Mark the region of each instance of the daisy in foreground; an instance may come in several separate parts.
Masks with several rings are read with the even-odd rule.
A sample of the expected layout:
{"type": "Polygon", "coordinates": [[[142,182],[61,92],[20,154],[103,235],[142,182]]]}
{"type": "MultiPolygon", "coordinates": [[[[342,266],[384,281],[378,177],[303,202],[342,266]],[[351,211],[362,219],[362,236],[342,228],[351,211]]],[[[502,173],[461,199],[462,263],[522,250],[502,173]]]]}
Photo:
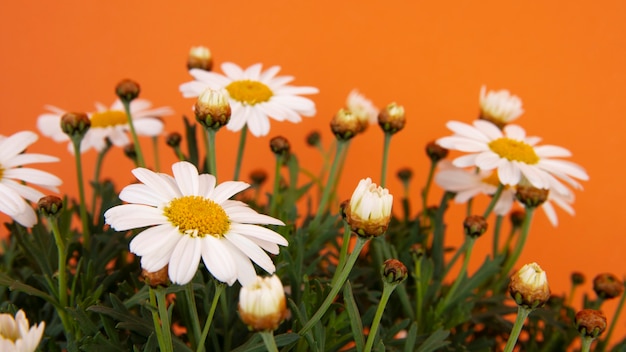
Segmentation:
{"type": "Polygon", "coordinates": [[[0,351],[7,351],[32,352],[36,350],[39,344],[43,334],[45,326],[45,322],[41,322],[37,325],[29,326],[29,321],[25,314],[22,310],[19,310],[14,317],[12,315],[5,313],[0,314],[0,351]]]}
{"type": "Polygon", "coordinates": [[[187,162],[176,162],[172,167],[174,177],[142,168],[136,168],[132,172],[141,183],[128,185],[120,192],[120,199],[129,203],[111,208],[105,214],[106,222],[119,232],[149,226],[130,242],[130,251],[141,257],[141,268],[153,273],[168,265],[168,274],[171,281],[181,285],[190,282],[196,272],[201,258],[210,273],[218,280],[231,285],[237,280],[244,286],[255,282],[257,274],[251,260],[270,274],[275,271],[275,266],[265,251],[276,254],[280,251],[278,245],[287,246],[287,240],[272,230],[253,224],[285,225],[282,221],[256,212],[243,203],[228,199],[250,186],[246,182],[229,181],[216,185],[215,176],[208,174],[199,175],[195,166],[187,162]]]}
{"type": "Polygon", "coordinates": [[[453,159],[453,164],[458,167],[471,167],[475,166],[483,170],[497,170],[498,176],[501,183],[506,186],[515,186],[522,180],[522,176],[530,182],[535,188],[554,189],[563,195],[569,191],[557,178],[561,179],[576,188],[582,187],[573,179],[588,180],[588,176],[583,168],[572,162],[555,158],[572,156],[566,148],[550,145],[536,146],[540,139],[536,137],[527,137],[524,129],[518,125],[508,124],[501,130],[493,123],[483,120],[475,120],[472,125],[455,121],[448,122],[446,126],[456,134],[438,139],[436,143],[445,148],[470,153],[453,159]]]}
{"type": "Polygon", "coordinates": [[[318,88],[305,86],[300,87],[288,85],[294,78],[290,76],[276,76],[280,70],[280,66],[272,66],[263,72],[261,63],[254,64],[245,70],[233,63],[226,62],[221,65],[224,75],[199,69],[193,69],[189,71],[195,80],[181,85],[180,90],[184,97],[197,97],[208,88],[227,91],[232,110],[231,118],[226,127],[232,131],[240,131],[246,124],[253,136],[263,136],[268,134],[270,129],[269,117],[279,121],[289,121],[295,123],[301,122],[301,116],[313,116],[316,112],[315,104],[312,100],[298,95],[315,94],[319,92],[318,88]]]}
{"type": "MultiPolygon", "coordinates": [[[[122,102],[118,99],[109,107],[96,102],[96,112],[88,114],[91,121],[91,126],[82,140],[81,145],[81,153],[85,152],[92,148],[99,152],[105,148],[107,137],[114,146],[123,147],[130,143],[130,139],[127,133],[130,129],[127,117],[122,102]]],[[[136,99],[129,103],[134,126],[138,136],[158,136],[163,131],[164,123],[160,118],[173,114],[173,110],[168,107],[152,108],[152,103],[144,99],[136,99]]],[[[67,112],[54,106],[46,106],[48,112],[38,116],[37,125],[42,134],[58,142],[69,141],[69,137],[62,131],[60,124],[62,116],[67,112]]],[[[73,152],[73,147],[70,141],[67,149],[73,152]]]]}
{"type": "Polygon", "coordinates": [[[58,193],[57,187],[63,182],[59,178],[47,172],[22,166],[34,163],[57,162],[58,158],[42,154],[28,153],[23,153],[25,149],[36,141],[39,137],[32,131],[20,131],[8,137],[0,136],[0,212],[5,213],[18,223],[26,227],[31,227],[38,221],[35,212],[26,200],[36,203],[45,194],[23,183],[28,183],[58,193]]]}

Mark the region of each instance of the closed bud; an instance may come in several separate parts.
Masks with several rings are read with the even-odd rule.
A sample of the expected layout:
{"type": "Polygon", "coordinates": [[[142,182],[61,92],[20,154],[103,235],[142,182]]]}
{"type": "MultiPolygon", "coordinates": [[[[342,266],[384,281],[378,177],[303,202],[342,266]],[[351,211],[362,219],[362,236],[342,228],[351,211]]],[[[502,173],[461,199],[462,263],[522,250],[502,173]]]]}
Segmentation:
{"type": "Polygon", "coordinates": [[[344,207],[345,219],[355,233],[360,236],[365,237],[378,237],[386,232],[391,216],[391,210],[393,202],[393,197],[386,188],[381,187],[372,182],[369,177],[360,181],[352,196],[348,205],[344,207]]]}
{"type": "Polygon", "coordinates": [[[251,172],[249,176],[252,182],[253,186],[258,187],[262,185],[267,179],[268,176],[266,171],[262,169],[256,169],[251,172]]]}
{"type": "Polygon", "coordinates": [[[334,116],[330,123],[331,130],[338,140],[348,140],[352,138],[365,129],[366,127],[360,119],[353,113],[346,109],[340,109],[334,116]]]}
{"type": "Polygon", "coordinates": [[[409,168],[403,168],[397,171],[397,177],[404,183],[408,183],[411,179],[413,175],[413,171],[409,168]]]}
{"type": "Polygon", "coordinates": [[[203,127],[217,130],[224,126],[229,122],[231,115],[231,107],[225,92],[214,90],[209,88],[202,92],[198,97],[194,108],[196,119],[203,127]]]}
{"type": "Polygon", "coordinates": [[[517,228],[521,227],[522,224],[525,218],[525,211],[523,210],[515,210],[510,213],[509,217],[512,226],[517,228]]]}
{"type": "Polygon", "coordinates": [[[405,115],[404,107],[399,105],[398,106],[395,102],[388,105],[379,112],[378,119],[378,123],[382,130],[386,133],[394,134],[398,132],[404,128],[406,122],[405,115]]]}
{"type": "Polygon", "coordinates": [[[314,147],[319,145],[321,138],[320,132],[318,131],[313,131],[309,133],[306,138],[306,141],[308,145],[314,147]]]}
{"type": "Polygon", "coordinates": [[[585,280],[585,277],[583,273],[577,272],[573,272],[571,275],[571,281],[573,286],[578,286],[584,284],[585,280]]]}
{"type": "Polygon", "coordinates": [[[166,265],[164,267],[154,272],[150,272],[144,269],[142,271],[142,277],[145,283],[149,285],[153,288],[157,288],[159,286],[168,286],[169,284],[168,267],[170,266],[166,265]]]}
{"type": "Polygon", "coordinates": [[[426,145],[425,150],[427,155],[431,161],[435,163],[440,161],[441,160],[446,158],[449,153],[449,150],[439,145],[436,142],[432,141],[426,145]]]}
{"type": "Polygon", "coordinates": [[[585,337],[590,337],[594,339],[598,337],[605,330],[607,326],[607,320],[605,316],[601,311],[592,309],[584,309],[576,313],[575,318],[575,322],[577,330],[585,337]]]}
{"type": "Polygon", "coordinates": [[[509,285],[509,291],[512,297],[518,305],[530,309],[541,307],[550,299],[550,291],[545,271],[543,271],[539,265],[534,263],[524,265],[516,274],[514,274],[511,278],[509,285]]]}
{"type": "Polygon", "coordinates": [[[116,94],[120,99],[123,102],[129,103],[130,102],[138,97],[140,92],[140,87],[138,83],[132,80],[128,79],[124,79],[118,83],[115,89],[116,94]]]}
{"type": "Polygon", "coordinates": [[[289,154],[290,150],[290,144],[288,140],[284,137],[280,136],[276,136],[278,137],[273,137],[270,141],[270,148],[273,153],[278,156],[285,156],[289,154]]]}
{"type": "Polygon", "coordinates": [[[382,270],[382,274],[383,278],[387,283],[396,285],[400,283],[405,280],[408,276],[408,271],[405,265],[401,261],[394,259],[388,259],[383,263],[382,270]]]}
{"type": "Polygon", "coordinates": [[[252,330],[257,331],[274,331],[286,317],[288,313],[284,289],[280,279],[275,275],[268,277],[262,277],[258,276],[255,282],[249,285],[242,287],[240,291],[238,309],[241,320],[252,330]]]}
{"type": "Polygon", "coordinates": [[[49,195],[43,197],[39,199],[37,206],[39,211],[44,215],[49,217],[52,216],[52,217],[57,216],[63,207],[63,200],[57,196],[49,195]]]}
{"type": "Polygon", "coordinates": [[[213,59],[210,51],[207,47],[201,46],[197,46],[190,49],[187,61],[187,68],[190,70],[195,68],[200,69],[207,71],[210,71],[213,65],[213,59]]]}
{"type": "Polygon", "coordinates": [[[481,236],[488,228],[488,224],[486,220],[483,216],[477,215],[473,215],[465,218],[463,225],[465,234],[473,238],[477,238],[481,236]]]}
{"type": "Polygon", "coordinates": [[[516,198],[523,204],[527,207],[532,208],[537,207],[542,204],[547,200],[549,193],[549,189],[542,189],[531,186],[525,185],[518,185],[516,188],[516,198]]]}
{"type": "Polygon", "coordinates": [[[166,144],[169,146],[174,148],[179,147],[182,140],[182,136],[180,133],[176,132],[170,132],[166,137],[166,144]]]}
{"type": "Polygon", "coordinates": [[[593,284],[593,288],[599,298],[606,299],[610,299],[615,298],[621,296],[624,289],[624,285],[615,275],[608,273],[598,274],[594,279],[593,284]]]}
{"type": "Polygon", "coordinates": [[[80,112],[69,112],[62,115],[61,120],[61,130],[71,138],[76,137],[83,137],[87,132],[91,125],[91,122],[87,114],[80,112]]]}
{"type": "Polygon", "coordinates": [[[123,147],[123,151],[126,157],[127,157],[133,161],[136,162],[137,160],[137,155],[135,147],[133,143],[129,143],[123,147]]]}

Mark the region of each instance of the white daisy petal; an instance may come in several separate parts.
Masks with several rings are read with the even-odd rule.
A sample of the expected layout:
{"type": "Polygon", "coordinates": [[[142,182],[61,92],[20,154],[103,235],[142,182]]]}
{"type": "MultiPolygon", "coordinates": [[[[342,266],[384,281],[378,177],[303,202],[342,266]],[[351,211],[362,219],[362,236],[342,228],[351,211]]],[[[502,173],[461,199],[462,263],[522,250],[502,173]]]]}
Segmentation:
{"type": "Polygon", "coordinates": [[[168,272],[170,280],[174,283],[181,285],[186,284],[192,280],[197,271],[200,260],[202,247],[202,239],[188,236],[181,236],[172,253],[169,264],[168,272]]]}
{"type": "Polygon", "coordinates": [[[257,245],[253,242],[247,238],[241,235],[234,233],[230,232],[223,237],[226,239],[243,253],[247,256],[255,263],[269,273],[274,273],[275,267],[272,261],[266,253],[257,245]]]}
{"type": "Polygon", "coordinates": [[[287,241],[284,237],[273,231],[264,227],[256,225],[246,224],[241,224],[233,223],[230,228],[230,231],[240,234],[247,237],[253,237],[273,242],[279,245],[285,246],[289,245],[287,241]]]}
{"type": "Polygon", "coordinates": [[[217,186],[214,191],[212,197],[213,201],[220,204],[234,195],[246,189],[250,186],[248,183],[240,181],[226,181],[217,186]]]}
{"type": "Polygon", "coordinates": [[[45,196],[43,193],[33,188],[17,182],[9,179],[4,179],[0,184],[2,184],[10,189],[14,191],[21,197],[34,203],[37,203],[41,198],[45,196]]]}
{"type": "Polygon", "coordinates": [[[149,206],[133,204],[122,204],[109,209],[104,214],[106,223],[110,224],[116,231],[123,231],[135,228],[139,228],[153,225],[157,225],[167,223],[167,220],[160,209],[154,208],[149,206]]]}
{"type": "Polygon", "coordinates": [[[521,174],[520,170],[514,163],[501,162],[497,169],[499,178],[501,183],[505,185],[509,185],[513,186],[518,184],[521,178],[521,174]]]}
{"type": "Polygon", "coordinates": [[[202,259],[209,272],[219,281],[231,284],[237,279],[237,266],[232,254],[228,247],[223,244],[224,240],[218,239],[212,236],[206,236],[201,240],[202,252],[202,259]]]}
{"type": "Polygon", "coordinates": [[[222,243],[225,247],[227,247],[232,256],[236,264],[237,270],[237,281],[239,281],[242,286],[248,285],[256,280],[256,271],[249,257],[245,254],[237,247],[227,240],[223,240],[222,243]]]}
{"type": "Polygon", "coordinates": [[[558,146],[548,145],[539,146],[534,148],[537,155],[542,158],[555,157],[571,157],[571,152],[564,148],[558,146]]]}
{"type": "Polygon", "coordinates": [[[183,196],[198,195],[199,188],[199,184],[198,171],[195,166],[189,163],[183,162],[177,162],[172,165],[172,171],[178,187],[181,191],[183,196]]]}
{"type": "Polygon", "coordinates": [[[37,141],[38,137],[36,134],[30,131],[20,131],[4,139],[0,143],[0,163],[4,163],[21,153],[30,145],[37,141]]]}
{"type": "Polygon", "coordinates": [[[466,167],[475,166],[476,164],[476,157],[480,154],[471,154],[459,157],[458,157],[453,160],[453,165],[457,167],[466,167]]]}
{"type": "Polygon", "coordinates": [[[156,207],[162,206],[168,202],[168,199],[160,194],[155,192],[149,187],[144,184],[132,184],[123,188],[120,193],[119,198],[125,202],[149,205],[156,207]]]}

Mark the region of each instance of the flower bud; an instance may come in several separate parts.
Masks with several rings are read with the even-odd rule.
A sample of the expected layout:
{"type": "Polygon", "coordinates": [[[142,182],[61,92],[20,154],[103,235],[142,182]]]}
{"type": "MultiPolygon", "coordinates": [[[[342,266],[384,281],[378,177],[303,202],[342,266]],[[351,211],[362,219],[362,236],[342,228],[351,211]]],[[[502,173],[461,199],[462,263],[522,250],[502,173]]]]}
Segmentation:
{"type": "Polygon", "coordinates": [[[122,102],[126,102],[127,103],[135,99],[139,96],[140,91],[140,87],[138,83],[132,80],[128,79],[124,79],[118,83],[115,89],[115,92],[122,102]]]}
{"type": "Polygon", "coordinates": [[[284,137],[280,136],[276,136],[278,137],[273,137],[270,141],[270,148],[275,155],[280,156],[284,156],[289,154],[290,150],[290,144],[288,140],[284,137]]]}
{"type": "Polygon", "coordinates": [[[330,123],[331,130],[338,140],[348,140],[352,138],[364,130],[365,126],[363,125],[362,121],[357,118],[358,117],[348,110],[344,109],[340,109],[334,116],[330,123]]]}
{"type": "Polygon", "coordinates": [[[69,112],[64,114],[61,118],[61,130],[71,138],[76,137],[80,137],[84,136],[87,132],[91,125],[91,122],[87,114],[78,112],[69,112]]]}
{"type": "Polygon", "coordinates": [[[481,236],[488,228],[488,224],[486,220],[483,216],[477,215],[473,215],[465,218],[463,225],[465,234],[473,238],[477,238],[481,236]]]}
{"type": "Polygon", "coordinates": [[[268,277],[257,276],[255,283],[242,287],[240,291],[238,308],[241,319],[251,330],[260,331],[272,331],[276,329],[288,314],[284,289],[280,279],[275,275],[268,277]]]}
{"type": "Polygon", "coordinates": [[[127,157],[133,161],[136,162],[137,160],[137,155],[135,147],[133,143],[129,143],[123,147],[123,151],[126,157],[127,157]]]}
{"type": "Polygon", "coordinates": [[[396,285],[400,283],[405,280],[408,276],[408,271],[405,265],[401,261],[394,259],[388,259],[383,263],[382,270],[382,274],[383,278],[387,283],[391,284],[396,285]]]}
{"type": "Polygon", "coordinates": [[[585,280],[585,277],[583,273],[577,272],[573,272],[571,275],[571,281],[573,286],[578,286],[584,284],[585,280]]]}
{"type": "Polygon", "coordinates": [[[0,314],[0,346],[2,347],[2,351],[35,351],[40,343],[45,327],[45,322],[43,321],[36,325],[30,326],[28,319],[24,311],[20,309],[15,315],[14,318],[12,314],[4,313],[0,314]]]}
{"type": "Polygon", "coordinates": [[[166,137],[166,144],[169,146],[174,148],[179,147],[182,140],[182,136],[180,133],[176,132],[170,132],[166,137]]]}
{"type": "Polygon", "coordinates": [[[523,112],[521,99],[514,95],[510,94],[508,90],[491,91],[487,92],[485,86],[482,86],[480,93],[480,111],[479,118],[493,123],[500,128],[503,128],[506,124],[519,117],[523,112]]]}
{"type": "Polygon", "coordinates": [[[404,128],[406,122],[405,115],[404,107],[396,104],[397,103],[393,102],[385,107],[379,112],[378,119],[378,123],[379,125],[385,133],[395,134],[404,128]]]}
{"type": "Polygon", "coordinates": [[[210,128],[216,130],[224,126],[229,122],[231,115],[231,107],[227,97],[222,91],[218,91],[208,88],[199,95],[194,108],[196,119],[204,128],[210,128]]]}
{"type": "Polygon", "coordinates": [[[313,131],[309,133],[306,138],[307,145],[314,147],[319,145],[321,138],[320,132],[318,131],[313,131]]]}
{"type": "Polygon", "coordinates": [[[549,193],[549,189],[542,189],[531,186],[523,185],[517,185],[516,190],[516,198],[523,204],[527,207],[534,208],[540,205],[546,201],[548,197],[549,193]]]}
{"type": "Polygon", "coordinates": [[[142,271],[142,277],[145,283],[149,285],[153,288],[157,288],[159,286],[168,286],[169,282],[168,269],[169,265],[165,265],[164,267],[154,272],[150,272],[144,269],[142,271]]]}
{"type": "Polygon", "coordinates": [[[515,210],[510,213],[509,217],[512,226],[517,228],[521,227],[522,224],[525,218],[525,211],[523,210],[515,210]]]}
{"type": "Polygon", "coordinates": [[[40,212],[44,215],[48,217],[57,216],[63,207],[63,200],[57,196],[49,195],[43,197],[39,199],[37,206],[40,212]]]}
{"type": "Polygon", "coordinates": [[[608,273],[598,274],[594,279],[593,284],[593,288],[599,298],[606,299],[610,299],[621,296],[624,289],[624,285],[617,277],[612,274],[608,273]]]}
{"type": "Polygon", "coordinates": [[[577,329],[583,336],[587,337],[596,338],[606,329],[607,325],[607,320],[605,316],[601,311],[592,309],[584,309],[576,313],[575,318],[575,324],[577,329]]]}
{"type": "Polygon", "coordinates": [[[262,169],[256,169],[251,172],[249,176],[252,182],[253,186],[258,187],[262,185],[267,179],[268,176],[266,171],[262,169]]]}
{"type": "Polygon", "coordinates": [[[436,142],[432,141],[426,145],[425,149],[426,153],[430,160],[434,163],[438,162],[441,160],[446,158],[449,153],[449,150],[439,145],[436,142]]]}
{"type": "Polygon", "coordinates": [[[413,171],[409,168],[403,168],[397,171],[397,176],[400,180],[400,181],[404,183],[408,183],[411,179],[413,175],[413,171]]]}
{"type": "Polygon", "coordinates": [[[346,219],[352,230],[358,235],[364,237],[376,237],[385,233],[387,229],[391,216],[391,210],[393,202],[393,197],[386,188],[381,187],[372,182],[370,178],[361,180],[353,193],[348,206],[344,209],[346,219]]]}
{"type": "Polygon", "coordinates": [[[550,291],[546,275],[546,274],[537,263],[525,264],[515,275],[514,273],[509,284],[509,292],[517,304],[526,308],[531,309],[537,308],[542,306],[550,299],[550,291]]]}
{"type": "Polygon", "coordinates": [[[212,67],[213,63],[212,55],[210,51],[207,47],[201,46],[197,46],[190,49],[187,61],[187,68],[190,70],[194,68],[201,69],[206,71],[210,71],[212,67]]]}

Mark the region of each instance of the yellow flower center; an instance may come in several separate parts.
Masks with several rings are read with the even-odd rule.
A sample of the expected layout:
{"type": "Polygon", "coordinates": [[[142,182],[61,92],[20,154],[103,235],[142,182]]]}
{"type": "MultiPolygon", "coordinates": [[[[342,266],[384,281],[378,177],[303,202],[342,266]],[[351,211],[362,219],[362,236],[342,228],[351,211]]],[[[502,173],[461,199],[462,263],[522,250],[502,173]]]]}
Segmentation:
{"type": "Polygon", "coordinates": [[[91,117],[91,128],[97,127],[101,128],[110,127],[118,125],[124,125],[128,123],[127,116],[125,112],[117,110],[108,110],[94,113],[91,117]]]}
{"type": "Polygon", "coordinates": [[[239,81],[234,81],[225,87],[231,98],[242,103],[242,104],[253,105],[264,102],[269,101],[273,94],[272,90],[266,85],[258,81],[248,80],[237,80],[239,81]]]}
{"type": "Polygon", "coordinates": [[[501,157],[509,160],[510,161],[517,161],[529,164],[535,164],[539,162],[539,158],[536,154],[532,146],[524,142],[503,137],[492,141],[488,145],[490,149],[501,157]]]}
{"type": "Polygon", "coordinates": [[[4,171],[5,171],[3,167],[0,165],[0,180],[4,179],[3,178],[4,171]]]}
{"type": "Polygon", "coordinates": [[[179,229],[180,233],[194,237],[202,237],[209,235],[219,238],[226,234],[230,227],[230,221],[225,211],[221,206],[209,199],[198,196],[186,196],[173,199],[164,209],[164,214],[173,225],[179,229]]]}
{"type": "Polygon", "coordinates": [[[497,171],[496,172],[492,172],[489,176],[486,177],[481,180],[483,183],[495,186],[499,186],[500,184],[500,180],[497,171]]]}

